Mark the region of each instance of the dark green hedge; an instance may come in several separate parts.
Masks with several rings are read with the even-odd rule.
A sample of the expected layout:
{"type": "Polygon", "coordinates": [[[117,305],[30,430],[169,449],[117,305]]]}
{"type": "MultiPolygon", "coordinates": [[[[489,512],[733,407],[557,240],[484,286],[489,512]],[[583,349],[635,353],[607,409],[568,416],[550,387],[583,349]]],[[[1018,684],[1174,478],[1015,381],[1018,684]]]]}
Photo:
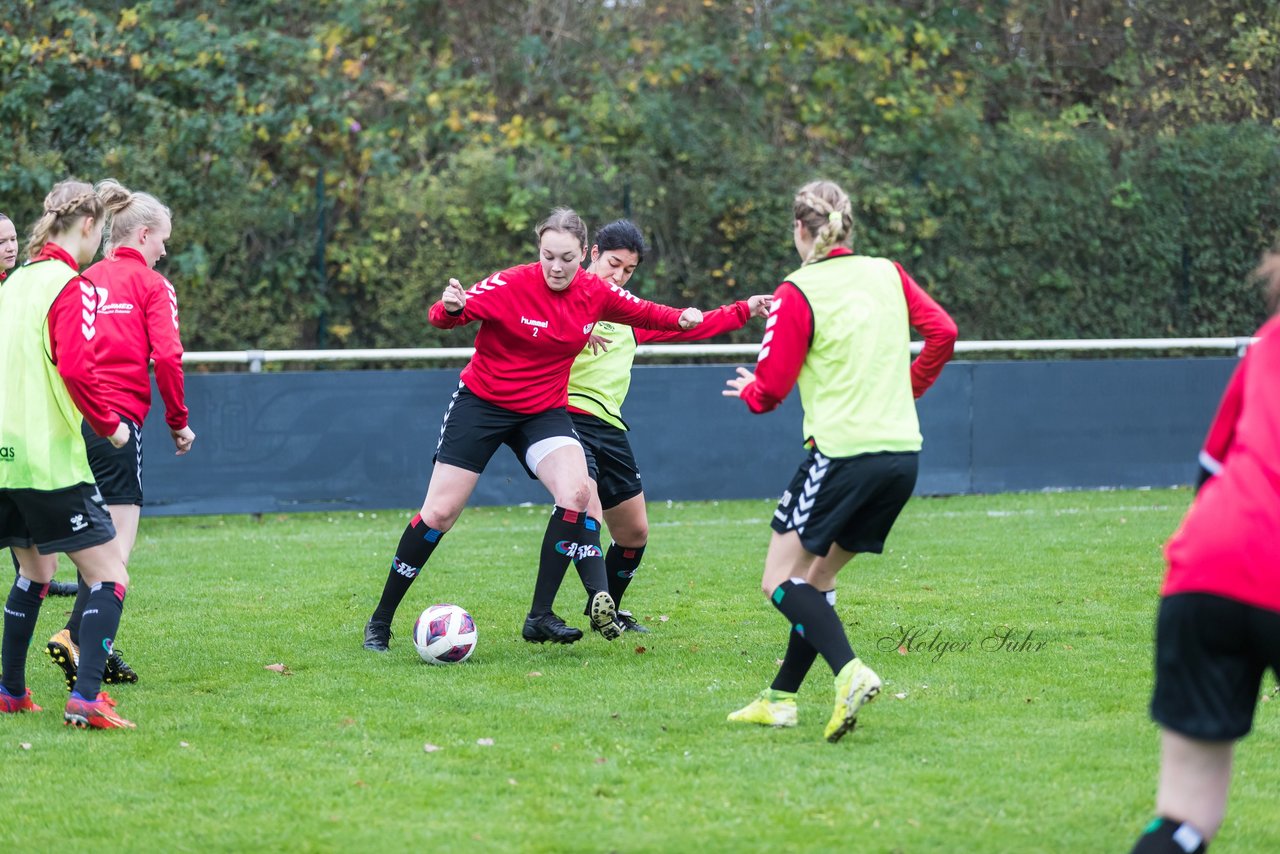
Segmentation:
{"type": "Polygon", "coordinates": [[[654,249],[632,284],[640,294],[667,302],[710,306],[772,288],[796,263],[790,243],[790,194],[800,182],[821,175],[844,182],[856,199],[859,249],[900,259],[955,315],[966,338],[1246,335],[1262,320],[1261,301],[1245,276],[1276,237],[1280,96],[1272,72],[1280,61],[1280,8],[1268,3],[1167,0],[1116,10],[1039,0],[993,3],[672,0],[664,3],[324,0],[298,7],[259,0],[140,0],[136,3],[21,0],[0,28],[0,207],[25,229],[49,184],[63,177],[114,178],[162,197],[176,212],[166,269],[180,291],[188,349],[458,345],[466,336],[427,329],[424,312],[451,275],[470,282],[497,268],[534,258],[530,228],[554,204],[572,204],[593,224],[629,214],[647,231],[654,249]]]}

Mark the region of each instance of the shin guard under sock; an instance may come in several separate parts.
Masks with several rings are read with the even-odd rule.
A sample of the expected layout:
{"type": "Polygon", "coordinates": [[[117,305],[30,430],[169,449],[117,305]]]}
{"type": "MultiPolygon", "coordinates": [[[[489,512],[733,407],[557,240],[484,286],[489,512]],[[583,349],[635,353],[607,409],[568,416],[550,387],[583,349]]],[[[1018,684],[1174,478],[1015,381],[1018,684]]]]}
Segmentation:
{"type": "MultiPolygon", "coordinates": [[[[788,646],[778,673],[770,687],[775,690],[796,694],[817,657],[817,650],[804,637],[793,628],[789,636],[788,646]]],[[[834,609],[836,598],[835,589],[822,593],[828,604],[834,609]]]]}
{"type": "Polygon", "coordinates": [[[642,559],[645,548],[644,544],[635,548],[621,547],[616,542],[611,544],[605,558],[605,562],[608,579],[608,590],[616,605],[620,607],[620,601],[631,581],[642,559]]]}
{"type": "Polygon", "coordinates": [[[550,612],[571,560],[577,561],[584,586],[592,579],[597,585],[595,589],[606,589],[607,585],[603,561],[599,546],[599,525],[583,511],[577,511],[555,506],[549,519],[540,554],[539,566],[530,615],[539,616],[550,612]],[[591,564],[588,553],[592,548],[592,531],[587,528],[588,522],[594,525],[594,551],[598,569],[591,564]],[[589,558],[584,570],[582,561],[583,557],[589,558]]]}
{"type": "Polygon", "coordinates": [[[379,602],[370,620],[390,624],[400,603],[445,533],[425,524],[419,514],[415,514],[402,534],[379,602]]]}
{"type": "Polygon", "coordinates": [[[74,691],[87,700],[94,700],[98,695],[106,663],[119,627],[126,590],[125,585],[111,582],[103,582],[92,586],[82,619],[80,634],[83,642],[80,646],[80,655],[74,691]]]}
{"type": "Polygon", "coordinates": [[[19,575],[15,580],[5,605],[3,625],[3,642],[0,651],[0,669],[4,673],[0,683],[11,696],[22,697],[25,693],[25,665],[28,651],[35,629],[40,608],[48,589],[48,584],[40,584],[19,575]]]}
{"type": "Polygon", "coordinates": [[[600,541],[600,522],[587,514],[583,519],[574,559],[575,566],[587,596],[587,605],[584,609],[584,615],[589,614],[591,600],[598,591],[608,591],[610,586],[606,564],[600,541]]]}
{"type": "Polygon", "coordinates": [[[792,624],[793,630],[817,650],[836,674],[855,656],[836,612],[828,603],[824,595],[801,579],[788,579],[776,588],[771,598],[772,603],[792,624]]]}

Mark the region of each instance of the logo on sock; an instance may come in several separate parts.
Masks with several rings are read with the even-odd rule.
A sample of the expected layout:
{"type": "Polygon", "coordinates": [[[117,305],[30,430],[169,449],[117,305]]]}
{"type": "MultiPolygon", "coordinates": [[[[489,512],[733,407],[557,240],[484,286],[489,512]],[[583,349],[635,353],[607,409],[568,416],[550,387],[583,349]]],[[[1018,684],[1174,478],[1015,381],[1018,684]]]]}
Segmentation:
{"type": "Polygon", "coordinates": [[[579,544],[575,542],[563,541],[558,541],[555,547],[557,552],[571,557],[574,561],[592,557],[598,557],[602,556],[602,552],[599,547],[589,544],[579,544]]]}
{"type": "Polygon", "coordinates": [[[104,638],[102,643],[104,651],[109,655],[111,654],[113,647],[113,640],[110,638],[104,638]]]}
{"type": "Polygon", "coordinates": [[[397,557],[393,559],[393,570],[398,574],[410,579],[415,578],[420,571],[420,567],[415,567],[407,564],[397,557]]]}

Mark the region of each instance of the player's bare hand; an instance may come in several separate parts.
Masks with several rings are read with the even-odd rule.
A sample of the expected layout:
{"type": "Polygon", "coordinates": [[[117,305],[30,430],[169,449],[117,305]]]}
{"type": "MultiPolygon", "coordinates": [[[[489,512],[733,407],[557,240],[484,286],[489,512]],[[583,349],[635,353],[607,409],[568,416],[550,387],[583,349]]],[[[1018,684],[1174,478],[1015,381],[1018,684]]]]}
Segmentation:
{"type": "Polygon", "coordinates": [[[593,332],[589,337],[588,344],[593,355],[599,355],[600,353],[607,352],[609,348],[610,340],[593,332]]]}
{"type": "Polygon", "coordinates": [[[769,294],[759,294],[749,297],[747,301],[750,315],[751,317],[760,318],[767,316],[770,310],[773,300],[773,296],[769,294]]]}
{"type": "Polygon", "coordinates": [[[742,390],[756,380],[754,373],[741,366],[736,369],[738,376],[727,380],[726,384],[729,388],[722,391],[722,395],[728,397],[741,397],[742,390]]]}
{"type": "Polygon", "coordinates": [[[695,308],[686,308],[679,317],[679,324],[681,328],[686,330],[691,329],[697,326],[702,322],[703,318],[702,312],[695,308]]]}
{"type": "Polygon", "coordinates": [[[196,437],[190,426],[175,430],[171,429],[171,436],[174,442],[176,450],[175,455],[184,455],[190,450],[196,437]]]}
{"type": "Polygon", "coordinates": [[[461,312],[465,306],[466,300],[466,293],[457,279],[451,278],[448,285],[444,291],[442,297],[442,301],[447,312],[455,314],[461,312]]]}
{"type": "Polygon", "coordinates": [[[130,431],[127,423],[122,420],[113,433],[108,439],[114,448],[120,448],[127,444],[130,436],[130,431]]]}

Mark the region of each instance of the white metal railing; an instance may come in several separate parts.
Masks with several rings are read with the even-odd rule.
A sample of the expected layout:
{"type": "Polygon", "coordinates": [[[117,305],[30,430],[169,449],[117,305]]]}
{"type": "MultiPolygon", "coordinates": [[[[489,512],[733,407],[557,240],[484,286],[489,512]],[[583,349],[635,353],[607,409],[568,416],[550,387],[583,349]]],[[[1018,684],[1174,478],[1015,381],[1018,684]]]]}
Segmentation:
{"type": "MultiPolygon", "coordinates": [[[[298,350],[247,350],[188,352],[183,355],[184,364],[247,364],[251,372],[259,372],[267,362],[380,361],[435,361],[467,359],[474,353],[473,347],[456,348],[410,348],[298,350]]],[[[1255,339],[1248,337],[1226,337],[1222,338],[1104,339],[1076,339],[1001,341],[957,341],[955,353],[1135,350],[1165,351],[1170,350],[1188,350],[1233,351],[1240,356],[1255,339]]],[[[636,356],[725,356],[755,358],[761,345],[755,344],[679,344],[639,345],[636,356]]],[[[923,345],[913,341],[912,352],[917,354],[923,345]]]]}

